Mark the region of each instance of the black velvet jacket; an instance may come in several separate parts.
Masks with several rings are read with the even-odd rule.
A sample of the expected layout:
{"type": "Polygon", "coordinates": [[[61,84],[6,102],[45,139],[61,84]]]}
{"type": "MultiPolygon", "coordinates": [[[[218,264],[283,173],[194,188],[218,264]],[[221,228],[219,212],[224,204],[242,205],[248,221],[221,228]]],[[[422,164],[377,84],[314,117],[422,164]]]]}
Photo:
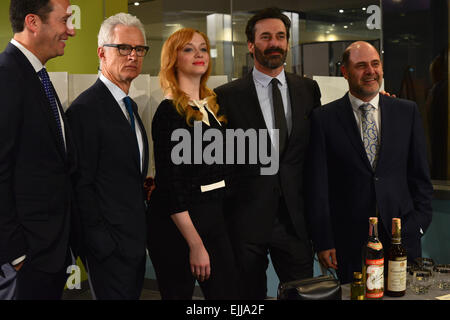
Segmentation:
{"type": "Polygon", "coordinates": [[[195,157],[200,157],[199,149],[203,155],[204,149],[214,141],[203,141],[202,136],[194,136],[194,126],[189,126],[184,119],[176,110],[171,100],[166,99],[160,103],[152,121],[152,136],[154,143],[154,151],[156,172],[155,179],[156,188],[152,194],[150,201],[150,211],[159,214],[175,214],[186,210],[190,211],[193,206],[205,204],[210,201],[222,201],[228,186],[229,170],[225,163],[225,124],[220,125],[212,114],[208,111],[210,127],[201,121],[202,134],[204,135],[207,129],[214,129],[221,133],[223,143],[222,156],[213,152],[212,155],[219,155],[218,159],[223,159],[222,163],[206,164],[202,155],[200,164],[194,163],[195,157]],[[226,186],[202,192],[201,188],[224,180],[226,186]],[[177,129],[183,129],[186,135],[172,142],[172,134],[177,129]],[[187,163],[175,164],[173,157],[183,157],[187,163]],[[180,143],[190,147],[180,151],[180,143]],[[196,148],[195,143],[200,143],[196,148]],[[197,149],[197,155],[193,155],[197,149]],[[186,150],[190,149],[186,155],[186,150]]]}

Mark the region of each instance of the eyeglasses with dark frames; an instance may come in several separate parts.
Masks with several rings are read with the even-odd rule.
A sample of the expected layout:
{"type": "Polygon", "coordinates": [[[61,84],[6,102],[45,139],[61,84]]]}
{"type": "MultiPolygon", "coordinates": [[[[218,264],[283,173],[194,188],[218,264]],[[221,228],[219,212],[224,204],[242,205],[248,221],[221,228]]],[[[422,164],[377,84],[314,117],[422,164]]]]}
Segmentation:
{"type": "Polygon", "coordinates": [[[107,47],[113,47],[118,49],[120,55],[125,56],[127,56],[131,54],[134,49],[136,51],[136,55],[140,57],[144,57],[148,53],[149,47],[147,46],[136,46],[134,47],[130,45],[126,44],[105,44],[102,46],[107,47]]]}

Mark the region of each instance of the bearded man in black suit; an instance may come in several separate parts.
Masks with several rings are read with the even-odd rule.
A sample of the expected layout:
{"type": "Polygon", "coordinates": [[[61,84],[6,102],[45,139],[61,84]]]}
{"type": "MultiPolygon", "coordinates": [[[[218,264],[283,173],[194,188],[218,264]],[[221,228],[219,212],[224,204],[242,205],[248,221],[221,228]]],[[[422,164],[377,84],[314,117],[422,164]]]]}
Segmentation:
{"type": "MultiPolygon", "coordinates": [[[[264,129],[271,144],[268,148],[278,152],[279,165],[279,169],[275,174],[267,175],[261,174],[264,164],[255,164],[235,165],[232,183],[232,193],[227,200],[226,209],[231,235],[240,273],[241,299],[266,299],[267,285],[266,273],[269,252],[276,272],[281,282],[305,278],[313,276],[313,256],[305,221],[303,189],[303,165],[309,134],[309,116],[313,108],[320,106],[320,91],[316,82],[284,71],[284,64],[288,49],[290,21],[278,8],[269,8],[259,12],[249,20],[246,29],[248,48],[254,59],[255,68],[242,78],[217,88],[218,102],[225,111],[228,121],[228,127],[234,129],[264,129]]],[[[252,149],[247,145],[246,152],[252,149]]]]}

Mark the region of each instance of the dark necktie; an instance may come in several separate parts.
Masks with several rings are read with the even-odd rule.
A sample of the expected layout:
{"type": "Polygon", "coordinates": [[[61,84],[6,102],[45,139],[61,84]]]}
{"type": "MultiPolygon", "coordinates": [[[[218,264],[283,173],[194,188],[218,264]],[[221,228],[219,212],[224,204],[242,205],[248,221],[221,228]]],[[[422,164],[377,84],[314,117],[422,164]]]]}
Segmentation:
{"type": "Polygon", "coordinates": [[[65,144],[62,129],[61,121],[58,108],[56,99],[54,93],[54,89],[47,72],[45,68],[43,68],[37,73],[41,80],[47,97],[49,101],[52,113],[57,125],[57,132],[58,138],[65,150],[65,144]]]}
{"type": "MultiPolygon", "coordinates": [[[[133,111],[133,100],[128,96],[126,96],[123,100],[125,104],[129,117],[130,124],[133,132],[137,142],[138,139],[136,134],[135,123],[135,119],[133,111]]],[[[139,150],[139,157],[141,160],[141,155],[139,150]]],[[[141,161],[141,171],[142,169],[142,165],[143,165],[141,161]]]]}
{"type": "Polygon", "coordinates": [[[288,136],[287,123],[282,99],[280,89],[279,91],[278,84],[280,83],[278,79],[274,78],[271,80],[272,88],[272,92],[273,104],[275,120],[275,128],[279,130],[279,151],[280,155],[282,154],[286,145],[288,136]]]}
{"type": "Polygon", "coordinates": [[[130,124],[133,130],[134,132],[135,130],[135,122],[134,117],[132,104],[132,100],[130,97],[126,96],[123,100],[125,104],[129,117],[130,124]]]}

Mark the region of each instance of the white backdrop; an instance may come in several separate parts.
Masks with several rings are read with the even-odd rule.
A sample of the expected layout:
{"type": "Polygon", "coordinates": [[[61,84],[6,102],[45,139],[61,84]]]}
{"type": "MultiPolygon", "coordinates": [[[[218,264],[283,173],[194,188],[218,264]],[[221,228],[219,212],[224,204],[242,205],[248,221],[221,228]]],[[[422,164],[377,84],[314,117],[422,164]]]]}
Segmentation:
{"type": "MultiPolygon", "coordinates": [[[[324,76],[314,76],[313,78],[318,84],[320,88],[321,92],[321,100],[322,106],[326,104],[342,97],[348,90],[348,84],[344,77],[324,76]]],[[[384,81],[381,87],[381,90],[384,90],[384,81]]]]}
{"type": "MultiPolygon", "coordinates": [[[[138,106],[138,111],[147,132],[150,154],[150,162],[148,175],[154,176],[153,143],[151,136],[151,124],[153,116],[159,104],[164,98],[162,90],[160,88],[158,77],[152,77],[147,74],[142,74],[134,80],[130,88],[129,96],[135,101],[138,106]]],[[[52,82],[57,92],[64,110],[66,110],[75,99],[84,91],[94,84],[98,78],[98,74],[69,74],[65,72],[50,72],[49,74],[52,82]]],[[[211,76],[207,84],[209,88],[214,88],[227,82],[227,76],[211,76]]]]}

